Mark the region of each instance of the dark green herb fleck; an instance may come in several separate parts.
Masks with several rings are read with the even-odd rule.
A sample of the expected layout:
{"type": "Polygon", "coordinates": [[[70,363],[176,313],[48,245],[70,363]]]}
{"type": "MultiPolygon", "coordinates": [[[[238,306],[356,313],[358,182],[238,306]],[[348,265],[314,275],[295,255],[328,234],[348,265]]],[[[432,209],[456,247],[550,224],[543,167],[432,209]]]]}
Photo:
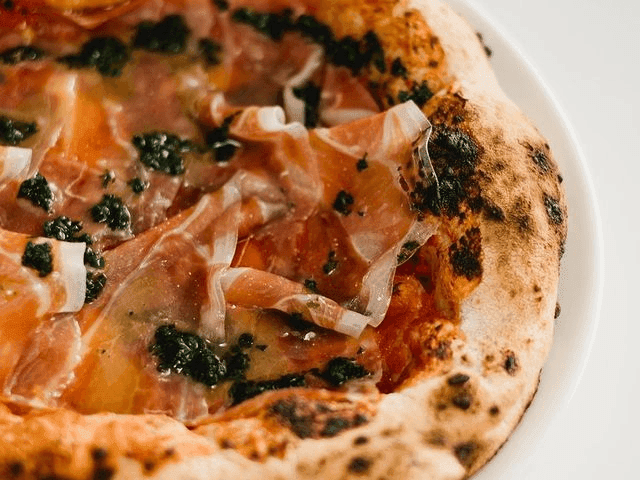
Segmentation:
{"type": "Polygon", "coordinates": [[[364,54],[366,63],[372,63],[377,68],[379,72],[384,73],[386,70],[386,64],[383,49],[376,34],[372,31],[368,31],[363,38],[364,46],[364,54]]]}
{"type": "Polygon", "coordinates": [[[166,132],[154,131],[149,133],[134,135],[132,142],[139,152],[141,162],[151,169],[173,175],[178,175],[184,173],[184,163],[181,154],[192,149],[192,145],[190,141],[186,140],[182,140],[177,136],[166,132]]]}
{"type": "Polygon", "coordinates": [[[177,330],[175,325],[162,325],[156,329],[154,337],[155,342],[149,347],[150,352],[159,358],[158,370],[185,375],[199,382],[209,386],[213,386],[223,379],[226,373],[225,363],[212,351],[201,337],[191,333],[177,330]]]}
{"type": "Polygon", "coordinates": [[[51,247],[49,243],[36,244],[28,240],[22,259],[22,265],[34,269],[38,271],[40,277],[45,277],[53,271],[53,260],[51,252],[51,247]]]}
{"type": "Polygon", "coordinates": [[[112,171],[108,170],[106,171],[105,171],[103,175],[101,175],[102,186],[103,188],[107,188],[109,184],[115,182],[115,173],[112,171]]]}
{"type": "Polygon", "coordinates": [[[239,348],[244,349],[250,348],[253,344],[254,342],[254,338],[252,334],[248,333],[244,333],[239,336],[237,343],[239,348]]]}
{"type": "Polygon", "coordinates": [[[301,33],[311,39],[316,43],[326,46],[331,44],[335,41],[334,36],[329,26],[320,22],[314,17],[310,15],[302,15],[297,18],[295,28],[301,33]]]}
{"type": "Polygon", "coordinates": [[[311,279],[306,279],[304,282],[304,286],[309,290],[314,293],[317,293],[318,291],[317,287],[317,283],[315,280],[311,279]]]}
{"type": "Polygon", "coordinates": [[[274,380],[258,381],[243,380],[234,382],[229,392],[233,405],[236,405],[244,401],[254,397],[266,391],[295,387],[305,387],[306,383],[304,375],[296,374],[288,374],[274,380]]]}
{"type": "Polygon", "coordinates": [[[249,356],[242,351],[240,347],[236,344],[224,357],[224,363],[226,366],[226,373],[225,378],[238,380],[245,378],[245,374],[249,367],[249,356]]]}
{"type": "Polygon", "coordinates": [[[43,226],[44,236],[63,241],[85,241],[84,236],[82,240],[80,240],[77,235],[82,229],[82,222],[72,220],[65,216],[60,216],[52,220],[46,221],[43,226]]]}
{"type": "Polygon", "coordinates": [[[59,58],[59,61],[66,64],[71,68],[95,68],[101,75],[109,77],[115,77],[120,75],[124,67],[129,60],[130,56],[128,47],[121,41],[114,37],[96,37],[84,44],[80,52],[76,54],[69,55],[59,58]]]}
{"type": "Polygon", "coordinates": [[[402,263],[409,259],[415,252],[418,248],[420,246],[418,242],[414,241],[410,241],[403,244],[399,253],[397,257],[397,262],[402,263]]]}
{"type": "Polygon", "coordinates": [[[104,195],[99,203],[90,208],[90,212],[94,221],[98,223],[105,223],[111,230],[124,230],[128,228],[130,224],[131,218],[129,210],[119,197],[110,194],[108,195],[104,195]]]}
{"type": "Polygon", "coordinates": [[[50,210],[54,200],[52,192],[45,178],[37,172],[34,178],[26,180],[20,185],[17,197],[27,199],[34,205],[43,209],[48,212],[50,210]]]}
{"type": "Polygon", "coordinates": [[[13,146],[17,145],[37,132],[37,126],[35,122],[23,122],[0,114],[0,144],[13,146]]]}
{"type": "Polygon", "coordinates": [[[103,273],[96,274],[92,272],[87,272],[86,279],[86,284],[85,303],[90,303],[96,299],[97,299],[106,284],[107,278],[103,273]]]}
{"type": "Polygon", "coordinates": [[[335,250],[334,252],[333,250],[329,252],[327,261],[323,266],[323,271],[326,275],[330,275],[331,274],[337,269],[338,263],[336,259],[335,258],[335,250]]]}
{"type": "Polygon", "coordinates": [[[5,10],[10,11],[14,9],[15,5],[14,1],[12,0],[4,0],[2,3],[3,6],[5,10]]]}
{"type": "Polygon", "coordinates": [[[182,16],[178,15],[171,15],[156,23],[148,21],[141,22],[138,26],[133,42],[134,48],[140,48],[159,53],[174,54],[180,53],[184,51],[190,31],[182,16]]]}
{"type": "Polygon", "coordinates": [[[350,359],[343,357],[336,357],[329,362],[320,376],[330,384],[335,387],[340,386],[346,382],[355,379],[361,378],[367,376],[369,373],[363,366],[350,359]]]}
{"type": "Polygon", "coordinates": [[[138,177],[135,177],[128,182],[128,184],[131,188],[133,192],[137,194],[141,193],[148,187],[148,183],[143,181],[138,177]]]}
{"type": "Polygon", "coordinates": [[[38,48],[30,46],[20,46],[8,49],[0,53],[0,62],[5,64],[12,65],[27,61],[37,61],[44,57],[47,54],[42,50],[38,48]]]}
{"type": "Polygon", "coordinates": [[[391,71],[392,75],[399,77],[407,78],[408,74],[408,72],[402,61],[400,57],[397,57],[392,63],[391,67],[391,71]]]}
{"type": "Polygon", "coordinates": [[[291,18],[292,11],[286,10],[278,14],[276,13],[261,13],[247,7],[243,7],[234,11],[231,18],[236,22],[250,25],[258,31],[263,34],[274,40],[280,40],[286,32],[293,29],[293,22],[291,18]]]}
{"type": "Polygon", "coordinates": [[[199,52],[201,57],[204,61],[206,65],[211,66],[217,65],[221,63],[220,54],[222,50],[221,45],[208,38],[203,38],[199,40],[198,45],[199,52]]]}
{"type": "Polygon", "coordinates": [[[98,269],[104,268],[105,264],[104,258],[95,252],[92,248],[87,246],[85,250],[84,257],[84,263],[89,266],[95,268],[100,268],[98,269]]]}
{"type": "Polygon", "coordinates": [[[417,84],[413,86],[410,92],[404,91],[399,92],[398,99],[401,102],[405,102],[411,100],[413,100],[421,109],[425,104],[433,95],[426,82],[426,81],[419,85],[417,84]]]}
{"type": "Polygon", "coordinates": [[[229,4],[227,0],[214,0],[214,4],[217,6],[220,11],[224,11],[228,10],[229,6],[229,4]]]}
{"type": "Polygon", "coordinates": [[[229,161],[241,146],[241,144],[235,140],[229,138],[229,128],[236,115],[230,115],[224,119],[223,123],[219,127],[215,128],[208,133],[206,137],[206,142],[209,148],[213,151],[215,161],[220,163],[229,161]]]}
{"type": "Polygon", "coordinates": [[[335,210],[343,215],[348,216],[351,212],[351,208],[354,203],[354,199],[352,195],[342,189],[337,195],[333,205],[333,207],[335,210]]]}
{"type": "Polygon", "coordinates": [[[307,128],[313,128],[317,126],[319,118],[319,106],[321,94],[321,89],[314,82],[310,81],[304,85],[293,89],[293,94],[298,98],[304,101],[305,106],[304,111],[305,115],[305,119],[304,123],[307,128]]]}
{"type": "Polygon", "coordinates": [[[360,172],[368,168],[368,163],[367,158],[368,154],[366,152],[363,157],[356,162],[356,167],[359,172],[360,172]]]}

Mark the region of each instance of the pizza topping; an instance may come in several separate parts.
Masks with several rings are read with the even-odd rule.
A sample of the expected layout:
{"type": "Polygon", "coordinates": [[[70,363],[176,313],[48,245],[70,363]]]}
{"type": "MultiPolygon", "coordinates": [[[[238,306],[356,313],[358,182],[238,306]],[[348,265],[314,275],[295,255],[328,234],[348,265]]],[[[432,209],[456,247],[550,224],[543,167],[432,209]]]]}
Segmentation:
{"type": "Polygon", "coordinates": [[[190,31],[182,16],[178,15],[169,15],[157,23],[146,21],[139,24],[133,41],[133,47],[166,54],[177,54],[184,51],[190,31]]]}
{"type": "Polygon", "coordinates": [[[140,156],[139,158],[142,163],[151,169],[173,175],[183,174],[185,170],[183,158],[180,154],[189,151],[192,147],[190,141],[182,140],[177,136],[166,132],[157,132],[157,131],[133,136],[132,142],[138,151],[140,156]]]}
{"type": "Polygon", "coordinates": [[[0,53],[0,62],[9,65],[14,65],[23,62],[28,62],[40,60],[46,56],[46,52],[36,47],[30,46],[20,46],[7,49],[0,53]]]}
{"type": "Polygon", "coordinates": [[[321,96],[321,90],[316,84],[311,81],[300,87],[293,88],[293,94],[298,98],[304,101],[304,125],[308,128],[313,128],[317,126],[319,114],[318,110],[321,96]]]}
{"type": "Polygon", "coordinates": [[[14,119],[4,115],[0,115],[0,144],[12,146],[17,145],[35,134],[38,130],[35,122],[26,122],[14,119]]]}
{"type": "Polygon", "coordinates": [[[420,84],[414,84],[410,91],[403,91],[399,92],[398,97],[399,102],[405,102],[410,100],[414,101],[421,109],[425,105],[428,100],[434,95],[429,88],[426,81],[425,81],[420,84]]]}
{"type": "Polygon", "coordinates": [[[354,203],[354,199],[352,195],[342,189],[337,195],[333,205],[334,210],[346,216],[351,213],[351,208],[354,203]]]}
{"type": "Polygon", "coordinates": [[[86,290],[84,302],[86,303],[90,303],[97,299],[100,294],[105,286],[107,281],[106,275],[102,273],[87,272],[86,277],[86,290]]]}
{"type": "Polygon", "coordinates": [[[229,161],[234,155],[241,145],[238,141],[229,138],[229,128],[236,115],[230,115],[224,119],[221,125],[211,130],[206,136],[206,143],[213,152],[215,161],[222,163],[229,161]]]}
{"type": "Polygon", "coordinates": [[[391,74],[398,77],[407,78],[408,72],[402,61],[400,57],[396,57],[396,59],[392,62],[391,67],[391,74]]]}
{"type": "Polygon", "coordinates": [[[45,177],[38,173],[34,177],[23,182],[22,182],[18,191],[17,198],[24,198],[30,201],[34,205],[48,212],[50,211],[54,201],[53,193],[45,177]]]}
{"type": "Polygon", "coordinates": [[[232,400],[232,405],[236,405],[256,396],[266,391],[282,389],[294,387],[302,387],[306,386],[306,381],[304,375],[296,374],[287,374],[274,380],[252,381],[250,380],[238,381],[233,384],[229,392],[232,400]]]}
{"type": "Polygon", "coordinates": [[[364,156],[357,161],[356,166],[357,170],[360,172],[368,168],[367,155],[366,151],[364,155],[364,156]]]}
{"type": "Polygon", "coordinates": [[[47,243],[35,244],[33,242],[29,241],[26,245],[24,253],[22,257],[22,265],[32,268],[38,271],[40,277],[45,277],[51,273],[53,269],[53,260],[51,254],[51,245],[47,243]]]}
{"type": "Polygon", "coordinates": [[[32,154],[32,150],[26,148],[7,146],[0,146],[0,183],[4,180],[10,180],[19,178],[26,173],[31,163],[32,154]]]}
{"type": "Polygon", "coordinates": [[[82,223],[79,221],[74,221],[65,216],[59,216],[52,220],[46,221],[43,226],[44,236],[64,241],[78,241],[87,243],[91,243],[90,237],[86,234],[78,235],[77,234],[82,231],[82,223]]]}
{"type": "Polygon", "coordinates": [[[265,13],[259,12],[247,7],[243,7],[234,11],[231,18],[236,22],[250,25],[263,34],[274,40],[280,40],[286,32],[293,28],[293,24],[290,10],[286,10],[279,14],[273,13],[265,13]]]}
{"type": "Polygon", "coordinates": [[[128,47],[123,42],[116,38],[112,37],[95,37],[85,43],[79,53],[65,56],[57,60],[66,64],[71,68],[94,68],[101,74],[108,77],[116,77],[120,75],[122,70],[129,60],[130,56],[128,47]]]}
{"type": "Polygon", "coordinates": [[[107,170],[101,175],[102,187],[105,189],[111,184],[115,182],[116,176],[115,178],[115,173],[111,170],[107,170]]]}
{"type": "Polygon", "coordinates": [[[114,195],[109,194],[103,196],[100,202],[91,207],[90,213],[94,221],[98,223],[104,223],[112,230],[126,230],[130,228],[131,219],[131,215],[128,209],[121,199],[114,195]]]}
{"type": "Polygon", "coordinates": [[[0,229],[0,298],[0,316],[19,322],[23,322],[25,327],[48,313],[77,311],[81,308],[84,297],[84,282],[85,270],[82,259],[84,244],[75,244],[53,240],[46,241],[25,235],[0,229]]]}
{"type": "Polygon", "coordinates": [[[361,365],[350,359],[342,357],[338,357],[331,360],[327,365],[324,371],[319,375],[334,387],[339,387],[348,381],[365,377],[370,373],[361,365]]]}
{"type": "Polygon", "coordinates": [[[222,46],[218,43],[210,39],[206,38],[203,38],[198,41],[198,48],[201,56],[207,66],[213,66],[217,65],[221,63],[220,54],[222,50],[222,46]]]}
{"type": "Polygon", "coordinates": [[[218,383],[226,374],[226,365],[206,344],[202,338],[187,332],[178,331],[174,325],[162,325],[155,332],[155,342],[149,347],[151,352],[159,358],[158,371],[173,371],[188,376],[199,382],[212,386],[218,383]]]}
{"type": "Polygon", "coordinates": [[[149,185],[148,182],[145,182],[138,177],[136,177],[126,183],[131,187],[131,189],[134,193],[139,194],[143,192],[149,185]]]}

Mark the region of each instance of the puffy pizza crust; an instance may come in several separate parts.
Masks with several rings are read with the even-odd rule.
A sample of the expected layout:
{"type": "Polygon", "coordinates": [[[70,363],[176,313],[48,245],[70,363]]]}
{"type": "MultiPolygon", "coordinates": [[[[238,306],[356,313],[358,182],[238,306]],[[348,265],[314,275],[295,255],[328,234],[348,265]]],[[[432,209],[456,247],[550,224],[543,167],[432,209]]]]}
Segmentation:
{"type": "Polygon", "coordinates": [[[151,415],[128,416],[111,414],[83,415],[63,410],[25,412],[16,407],[0,409],[0,477],[41,478],[51,474],[65,478],[223,479],[228,477],[251,479],[331,479],[336,478],[459,479],[471,475],[497,452],[519,421],[533,397],[552,340],[559,267],[567,226],[565,200],[557,167],[544,139],[498,86],[480,42],[470,27],[439,0],[416,0],[398,3],[383,0],[367,3],[339,0],[322,3],[316,14],[344,35],[374,25],[387,52],[399,52],[411,77],[421,83],[425,78],[436,93],[423,108],[435,128],[429,151],[440,180],[446,207],[442,212],[441,237],[449,239],[448,256],[461,280],[476,280],[476,287],[460,306],[462,335],[451,345],[452,355],[437,371],[416,375],[397,392],[386,395],[370,392],[348,394],[296,391],[269,392],[240,406],[242,415],[231,418],[222,417],[190,429],[167,417],[151,415]],[[332,418],[340,418],[352,427],[327,438],[313,439],[307,430],[320,421],[326,429],[332,418]],[[358,427],[357,418],[368,419],[358,427]]]}

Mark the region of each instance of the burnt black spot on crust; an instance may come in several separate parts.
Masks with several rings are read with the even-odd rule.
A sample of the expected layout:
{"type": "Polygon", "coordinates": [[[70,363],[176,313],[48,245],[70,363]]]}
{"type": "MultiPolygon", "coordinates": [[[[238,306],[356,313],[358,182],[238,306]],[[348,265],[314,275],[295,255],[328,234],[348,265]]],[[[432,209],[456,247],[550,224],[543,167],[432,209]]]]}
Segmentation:
{"type": "Polygon", "coordinates": [[[359,436],[355,438],[353,442],[354,445],[363,445],[369,442],[369,441],[368,437],[364,436],[359,436]]]}
{"type": "Polygon", "coordinates": [[[465,384],[470,378],[469,376],[465,374],[460,373],[452,376],[448,378],[447,383],[451,386],[457,386],[465,384]]]}
{"type": "Polygon", "coordinates": [[[540,170],[541,172],[546,173],[550,170],[550,166],[549,161],[546,154],[541,150],[533,150],[530,154],[531,158],[540,170]]]}
{"type": "Polygon", "coordinates": [[[502,208],[501,208],[491,201],[484,198],[484,211],[485,217],[489,219],[497,222],[501,222],[505,220],[505,214],[502,208]]]}
{"type": "Polygon", "coordinates": [[[454,453],[459,461],[464,467],[469,468],[473,462],[478,447],[476,443],[472,441],[457,444],[454,448],[454,453]]]}
{"type": "Polygon", "coordinates": [[[313,418],[311,415],[303,415],[298,413],[296,401],[279,401],[271,407],[270,411],[286,424],[297,436],[303,439],[308,438],[312,436],[313,418]]]}
{"type": "Polygon", "coordinates": [[[114,473],[115,473],[113,468],[104,466],[100,466],[95,469],[93,475],[93,480],[109,480],[113,477],[114,473]]]}
{"type": "Polygon", "coordinates": [[[354,414],[352,410],[341,411],[321,403],[310,404],[291,397],[276,402],[270,407],[269,411],[279,422],[287,427],[300,438],[331,438],[348,429],[359,426],[368,422],[368,418],[362,414],[354,414]]]}
{"type": "Polygon", "coordinates": [[[353,473],[358,474],[365,474],[369,469],[372,463],[370,459],[363,457],[358,456],[353,458],[350,462],[348,466],[348,470],[353,473]]]}
{"type": "Polygon", "coordinates": [[[467,410],[471,406],[472,400],[472,396],[467,392],[461,392],[453,397],[452,400],[453,405],[462,410],[467,410]]]}
{"type": "Polygon", "coordinates": [[[494,405],[489,410],[489,414],[492,416],[497,416],[500,412],[500,410],[498,406],[494,405]]]}
{"type": "Polygon", "coordinates": [[[470,280],[481,276],[483,271],[481,263],[481,235],[479,227],[473,227],[465,232],[458,242],[451,245],[449,249],[449,258],[453,267],[454,273],[459,276],[464,276],[470,280]]]}
{"type": "Polygon", "coordinates": [[[430,158],[439,182],[439,189],[440,201],[438,205],[428,205],[434,214],[438,214],[442,211],[450,217],[460,213],[461,204],[466,200],[478,196],[473,192],[478,191],[476,182],[472,178],[476,168],[479,152],[479,148],[476,143],[468,134],[461,130],[448,127],[444,125],[436,125],[428,145],[430,158]]]}
{"type": "Polygon", "coordinates": [[[351,427],[351,422],[347,419],[339,417],[330,418],[326,423],[320,434],[323,437],[332,437],[347,429],[351,427]]]}
{"type": "Polygon", "coordinates": [[[96,447],[91,450],[90,455],[94,462],[101,462],[105,460],[108,455],[108,454],[107,450],[101,447],[96,447]]]}
{"type": "Polygon", "coordinates": [[[557,301],[554,313],[554,319],[556,319],[560,316],[561,312],[561,307],[559,303],[557,301]]]}
{"type": "Polygon", "coordinates": [[[493,53],[491,47],[487,46],[484,40],[483,36],[480,32],[476,32],[476,34],[484,50],[486,55],[490,58],[491,57],[493,53]]]}
{"type": "Polygon", "coordinates": [[[507,351],[505,354],[505,358],[503,366],[507,373],[512,376],[516,374],[519,366],[515,354],[511,351],[507,351]]]}
{"type": "Polygon", "coordinates": [[[549,219],[552,224],[559,225],[563,223],[564,219],[564,215],[562,209],[559,204],[558,200],[546,194],[544,196],[544,203],[547,213],[549,219]]]}

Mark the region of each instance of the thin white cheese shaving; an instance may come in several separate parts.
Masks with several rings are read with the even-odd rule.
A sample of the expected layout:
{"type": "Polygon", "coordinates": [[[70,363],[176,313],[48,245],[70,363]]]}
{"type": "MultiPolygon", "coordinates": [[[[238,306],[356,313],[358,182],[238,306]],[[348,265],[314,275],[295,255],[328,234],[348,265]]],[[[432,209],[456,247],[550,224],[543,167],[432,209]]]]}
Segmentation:
{"type": "Polygon", "coordinates": [[[58,313],[67,312],[76,312],[80,310],[84,304],[86,289],[86,269],[84,265],[84,261],[85,243],[73,243],[60,241],[57,245],[59,272],[60,278],[64,286],[64,290],[66,295],[66,302],[57,311],[58,313]]]}
{"type": "Polygon", "coordinates": [[[0,146],[0,181],[14,179],[22,177],[28,170],[31,162],[32,154],[32,150],[27,148],[7,146],[9,147],[0,146]]]}

